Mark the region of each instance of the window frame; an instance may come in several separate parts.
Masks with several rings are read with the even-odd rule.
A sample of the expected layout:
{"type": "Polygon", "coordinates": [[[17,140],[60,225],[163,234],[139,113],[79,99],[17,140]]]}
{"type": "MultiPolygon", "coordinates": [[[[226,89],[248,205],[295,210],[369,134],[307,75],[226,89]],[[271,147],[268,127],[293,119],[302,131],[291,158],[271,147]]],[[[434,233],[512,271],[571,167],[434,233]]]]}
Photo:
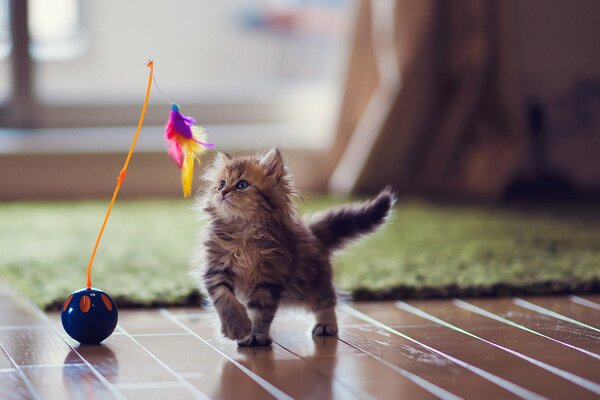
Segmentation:
{"type": "MultiPolygon", "coordinates": [[[[10,78],[11,86],[6,103],[0,104],[0,128],[51,128],[110,127],[130,126],[138,117],[142,99],[138,102],[133,101],[119,104],[104,104],[100,103],[72,104],[48,103],[36,97],[35,69],[37,60],[30,50],[30,45],[32,41],[28,27],[28,9],[31,3],[27,0],[9,0],[9,19],[11,39],[10,67],[10,78]]],[[[216,98],[202,98],[186,104],[186,113],[194,116],[204,124],[267,124],[295,123],[300,125],[313,122],[321,117],[319,106],[303,98],[299,101],[275,94],[271,96],[238,96],[222,93],[216,98]]],[[[165,116],[165,105],[158,102],[154,104],[151,101],[145,123],[153,125],[163,125],[165,116]]],[[[324,118],[323,125],[330,125],[336,122],[324,118]]],[[[340,105],[335,103],[334,109],[340,105]]],[[[81,9],[82,16],[85,11],[81,9]]]]}
{"type": "Polygon", "coordinates": [[[28,27],[28,0],[9,0],[9,20],[11,44],[11,51],[9,56],[10,62],[10,78],[11,86],[8,97],[8,101],[0,106],[0,119],[2,126],[19,127],[32,127],[30,115],[36,111],[37,107],[33,93],[33,61],[29,53],[30,37],[28,27]]]}

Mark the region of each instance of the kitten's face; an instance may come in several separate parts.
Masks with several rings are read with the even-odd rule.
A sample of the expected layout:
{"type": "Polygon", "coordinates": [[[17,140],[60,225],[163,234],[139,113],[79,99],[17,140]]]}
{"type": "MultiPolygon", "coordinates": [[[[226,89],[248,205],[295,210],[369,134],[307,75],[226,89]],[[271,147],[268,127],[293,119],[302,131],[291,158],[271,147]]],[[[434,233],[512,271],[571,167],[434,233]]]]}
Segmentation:
{"type": "Polygon", "coordinates": [[[285,173],[284,163],[278,150],[273,150],[263,157],[233,157],[220,153],[216,157],[212,171],[208,171],[209,186],[205,193],[208,208],[222,218],[226,219],[239,218],[247,220],[253,220],[272,212],[282,203],[282,188],[279,184],[285,173]]]}

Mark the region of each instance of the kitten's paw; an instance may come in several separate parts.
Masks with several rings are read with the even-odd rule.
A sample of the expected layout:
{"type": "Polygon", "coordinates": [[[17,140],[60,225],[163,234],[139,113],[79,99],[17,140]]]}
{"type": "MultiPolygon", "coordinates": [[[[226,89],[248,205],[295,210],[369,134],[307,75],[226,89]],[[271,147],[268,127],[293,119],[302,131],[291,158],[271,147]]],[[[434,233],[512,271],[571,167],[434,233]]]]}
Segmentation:
{"type": "Polygon", "coordinates": [[[237,341],[238,346],[250,347],[263,346],[270,346],[273,340],[269,336],[262,334],[250,334],[243,339],[237,341]]]}
{"type": "Polygon", "coordinates": [[[336,323],[330,323],[326,324],[321,323],[317,324],[316,324],[312,331],[312,335],[317,336],[333,336],[337,335],[338,331],[338,328],[336,323]]]}
{"type": "Polygon", "coordinates": [[[250,333],[252,325],[251,321],[245,312],[241,313],[235,317],[222,320],[222,324],[221,331],[225,337],[234,340],[245,338],[250,333]]]}

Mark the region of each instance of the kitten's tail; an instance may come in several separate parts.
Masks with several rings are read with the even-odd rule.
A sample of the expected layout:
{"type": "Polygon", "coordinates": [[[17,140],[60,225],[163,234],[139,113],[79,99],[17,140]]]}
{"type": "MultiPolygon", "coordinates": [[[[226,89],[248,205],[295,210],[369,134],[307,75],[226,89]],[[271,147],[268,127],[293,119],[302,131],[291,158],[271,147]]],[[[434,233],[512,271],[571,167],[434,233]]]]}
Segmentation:
{"type": "Polygon", "coordinates": [[[312,232],[330,253],[341,248],[348,242],[358,237],[372,232],[385,222],[396,199],[391,187],[386,187],[375,199],[366,202],[335,207],[321,214],[315,216],[308,224],[309,228],[312,232]]]}

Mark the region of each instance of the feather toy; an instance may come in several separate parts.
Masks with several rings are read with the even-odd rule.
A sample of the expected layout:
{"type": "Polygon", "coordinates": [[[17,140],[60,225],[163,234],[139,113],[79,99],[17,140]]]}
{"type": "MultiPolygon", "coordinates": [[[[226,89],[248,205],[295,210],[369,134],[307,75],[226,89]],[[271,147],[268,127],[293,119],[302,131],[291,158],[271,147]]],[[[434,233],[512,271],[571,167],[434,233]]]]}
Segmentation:
{"type": "Polygon", "coordinates": [[[170,117],[166,125],[165,136],[168,142],[167,152],[181,170],[181,177],[183,193],[184,197],[188,197],[192,190],[193,176],[195,160],[200,164],[200,155],[208,148],[214,148],[213,144],[206,142],[206,135],[203,128],[196,126],[194,118],[182,115],[177,104],[173,104],[171,110],[170,117]]]}
{"type": "MultiPolygon", "coordinates": [[[[74,339],[83,344],[98,344],[111,335],[117,325],[118,319],[118,310],[116,304],[109,294],[92,286],[92,268],[95,256],[112,210],[123,182],[139,136],[147,109],[153,81],[157,90],[166,98],[156,83],[154,76],[154,62],[150,60],[145,64],[149,69],[148,82],[144,101],[136,130],[128,153],[123,166],[119,174],[115,188],[91,254],[87,269],[87,275],[86,288],[73,292],[65,301],[61,309],[61,321],[66,332],[74,339]]],[[[165,135],[168,142],[168,153],[182,171],[182,183],[184,197],[188,197],[191,193],[195,160],[200,161],[200,155],[208,148],[214,148],[213,144],[207,143],[203,129],[195,125],[195,119],[180,114],[178,105],[172,104],[170,117],[166,127],[165,135]]]]}

